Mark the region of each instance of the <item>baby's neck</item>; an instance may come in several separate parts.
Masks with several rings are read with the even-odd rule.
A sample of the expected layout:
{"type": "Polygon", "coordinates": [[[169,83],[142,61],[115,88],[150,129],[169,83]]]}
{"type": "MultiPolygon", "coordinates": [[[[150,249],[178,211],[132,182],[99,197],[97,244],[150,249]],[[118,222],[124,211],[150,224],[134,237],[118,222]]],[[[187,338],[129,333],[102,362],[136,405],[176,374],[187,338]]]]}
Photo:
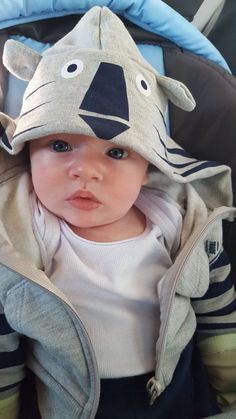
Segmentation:
{"type": "Polygon", "coordinates": [[[81,237],[91,241],[98,242],[113,242],[125,240],[141,235],[144,231],[146,227],[146,217],[137,207],[133,206],[127,214],[121,219],[117,221],[112,223],[94,227],[88,228],[84,228],[76,227],[70,224],[70,227],[74,233],[81,237]]]}

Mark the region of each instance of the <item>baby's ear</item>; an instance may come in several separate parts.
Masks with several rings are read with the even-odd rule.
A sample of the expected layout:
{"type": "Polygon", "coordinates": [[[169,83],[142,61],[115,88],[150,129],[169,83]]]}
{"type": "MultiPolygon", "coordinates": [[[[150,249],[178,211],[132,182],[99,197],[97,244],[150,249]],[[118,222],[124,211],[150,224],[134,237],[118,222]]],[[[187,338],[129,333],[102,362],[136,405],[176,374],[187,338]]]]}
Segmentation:
{"type": "Polygon", "coordinates": [[[7,115],[1,112],[0,113],[0,146],[5,149],[8,153],[13,154],[15,154],[17,151],[14,150],[14,153],[12,149],[11,143],[16,127],[16,121],[7,115]]]}
{"type": "Polygon", "coordinates": [[[157,75],[157,83],[161,86],[164,93],[171,102],[182,109],[186,111],[191,111],[195,108],[196,104],[196,103],[192,95],[187,87],[182,83],[181,82],[171,78],[165,76],[157,75]]]}
{"type": "Polygon", "coordinates": [[[3,57],[3,63],[6,68],[14,75],[20,79],[28,81],[32,78],[37,67],[41,59],[41,55],[35,51],[19,42],[11,39],[6,41],[4,46],[3,57]]]}

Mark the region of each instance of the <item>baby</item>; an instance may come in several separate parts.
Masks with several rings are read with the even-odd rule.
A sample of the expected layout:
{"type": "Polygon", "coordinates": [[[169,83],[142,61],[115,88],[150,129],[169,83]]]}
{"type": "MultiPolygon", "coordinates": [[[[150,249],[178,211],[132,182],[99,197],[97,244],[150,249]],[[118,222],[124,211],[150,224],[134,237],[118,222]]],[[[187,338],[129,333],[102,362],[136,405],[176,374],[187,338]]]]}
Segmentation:
{"type": "Polygon", "coordinates": [[[167,135],[165,119],[168,99],[185,110],[193,110],[195,103],[188,89],[178,81],[159,75],[143,58],[120,20],[107,8],[93,7],[80,21],[73,31],[41,55],[14,41],[6,42],[3,59],[6,66],[16,76],[29,81],[19,118],[16,122],[4,114],[0,114],[2,156],[0,183],[1,193],[0,258],[1,268],[0,299],[2,334],[0,338],[0,412],[3,419],[22,417],[61,418],[132,419],[201,418],[219,413],[235,403],[234,383],[236,377],[226,371],[229,360],[233,368],[236,349],[234,327],[236,315],[231,305],[235,292],[229,274],[230,268],[222,246],[222,220],[234,218],[229,168],[209,161],[201,162],[190,156],[167,135]],[[29,407],[29,394],[35,386],[36,394],[33,405],[29,407]],[[33,376],[33,386],[27,380],[33,376]]]}

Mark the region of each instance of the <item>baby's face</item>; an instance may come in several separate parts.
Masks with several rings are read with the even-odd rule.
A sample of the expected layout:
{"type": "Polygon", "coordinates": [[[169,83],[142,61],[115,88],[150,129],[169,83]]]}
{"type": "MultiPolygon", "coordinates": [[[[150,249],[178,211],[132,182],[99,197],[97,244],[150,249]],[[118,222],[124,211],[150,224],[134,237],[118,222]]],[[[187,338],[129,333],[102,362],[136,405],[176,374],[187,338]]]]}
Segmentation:
{"type": "Polygon", "coordinates": [[[32,179],[35,192],[39,199],[46,208],[60,218],[65,220],[74,230],[102,226],[117,222],[128,214],[138,196],[141,187],[147,180],[147,172],[148,162],[134,151],[122,148],[109,141],[102,140],[83,135],[57,134],[30,141],[30,155],[32,179]]]}

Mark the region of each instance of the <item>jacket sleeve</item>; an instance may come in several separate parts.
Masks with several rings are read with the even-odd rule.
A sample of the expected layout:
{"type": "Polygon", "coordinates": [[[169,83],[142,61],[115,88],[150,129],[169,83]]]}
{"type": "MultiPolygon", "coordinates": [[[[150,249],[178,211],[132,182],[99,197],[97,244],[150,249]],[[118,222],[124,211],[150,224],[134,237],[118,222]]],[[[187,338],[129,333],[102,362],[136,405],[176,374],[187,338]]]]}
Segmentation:
{"type": "Polygon", "coordinates": [[[206,249],[209,259],[209,272],[210,280],[208,290],[202,298],[196,299],[192,302],[197,318],[197,339],[204,365],[207,369],[210,382],[213,387],[216,391],[218,403],[222,410],[236,408],[236,296],[234,283],[232,279],[230,263],[228,258],[222,246],[219,242],[210,242],[206,241],[206,249]]]}
{"type": "Polygon", "coordinates": [[[12,330],[8,323],[1,305],[0,306],[0,419],[17,419],[19,414],[20,404],[20,385],[23,379],[24,375],[23,352],[19,334],[12,330]]]}

